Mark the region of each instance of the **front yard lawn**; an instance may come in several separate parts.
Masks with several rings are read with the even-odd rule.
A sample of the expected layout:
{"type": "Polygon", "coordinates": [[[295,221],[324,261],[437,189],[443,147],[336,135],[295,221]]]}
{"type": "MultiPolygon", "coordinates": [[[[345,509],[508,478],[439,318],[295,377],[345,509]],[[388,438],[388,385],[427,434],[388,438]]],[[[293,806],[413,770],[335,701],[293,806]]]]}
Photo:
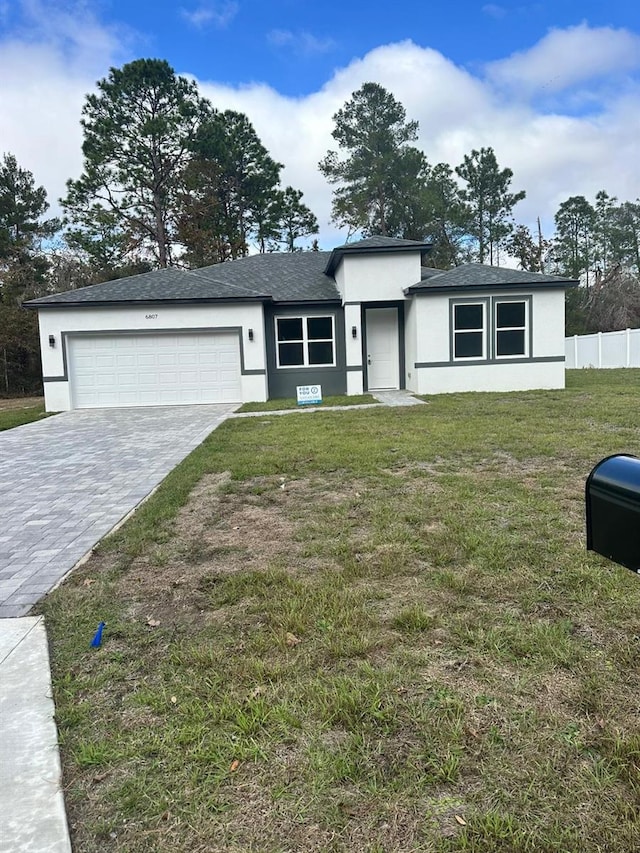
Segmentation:
{"type": "Polygon", "coordinates": [[[10,398],[8,399],[0,399],[0,431],[10,429],[48,416],[44,411],[44,403],[42,398],[10,398]]]}
{"type": "Polygon", "coordinates": [[[430,397],[430,405],[229,420],[171,474],[153,497],[42,605],[48,621],[66,797],[75,851],[282,853],[298,851],[573,853],[637,853],[640,821],[640,578],[584,550],[584,480],[596,461],[614,452],[640,453],[640,370],[571,372],[566,391],[430,397]],[[88,645],[99,621],[106,621],[103,646],[96,651],[88,645]]]}

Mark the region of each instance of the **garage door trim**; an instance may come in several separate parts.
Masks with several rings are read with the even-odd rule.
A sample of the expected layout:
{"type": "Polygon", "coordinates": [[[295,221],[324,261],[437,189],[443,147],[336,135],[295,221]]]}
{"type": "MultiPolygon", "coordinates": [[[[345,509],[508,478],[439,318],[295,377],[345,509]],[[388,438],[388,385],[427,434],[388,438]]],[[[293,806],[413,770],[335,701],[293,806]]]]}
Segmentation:
{"type": "Polygon", "coordinates": [[[84,330],[64,331],[60,332],[63,363],[63,374],[59,376],[43,376],[43,382],[69,382],[68,355],[68,337],[105,336],[148,335],[190,333],[196,334],[211,333],[236,333],[239,341],[241,375],[266,375],[266,369],[245,369],[245,363],[244,346],[241,326],[227,326],[213,327],[208,326],[204,327],[184,327],[151,329],[147,328],[84,330]]]}
{"type": "MultiPolygon", "coordinates": [[[[202,341],[198,344],[197,337],[211,337],[211,352],[235,352],[236,385],[232,388],[227,385],[218,385],[216,379],[209,387],[204,378],[201,385],[198,373],[191,380],[193,391],[207,396],[208,391],[213,398],[218,387],[223,395],[225,386],[240,401],[242,397],[241,377],[245,372],[242,327],[205,326],[201,327],[126,329],[86,329],[61,332],[63,354],[63,369],[68,382],[72,408],[92,408],[96,405],[101,408],[105,405],[118,407],[118,403],[88,402],[74,382],[75,371],[72,359],[72,346],[74,341],[92,340],[98,342],[102,339],[112,341],[113,353],[117,354],[119,338],[125,344],[129,340],[131,354],[136,352],[136,341],[146,338],[163,339],[174,339],[173,347],[169,344],[169,351],[180,352],[180,343],[175,338],[185,337],[185,352],[201,352],[202,341]]],[[[146,403],[139,402],[157,386],[158,379],[153,380],[149,388],[142,378],[135,381],[129,389],[135,396],[120,405],[179,405],[187,400],[169,399],[181,395],[181,390],[189,396],[188,386],[182,386],[179,379],[174,380],[177,384],[167,387],[168,396],[163,400],[158,397],[146,403]]],[[[158,370],[158,358],[162,353],[162,342],[158,339],[158,347],[152,346],[147,350],[156,362],[154,370],[158,370]]],[[[114,391],[118,391],[118,368],[114,364],[113,381],[114,391]]],[[[199,402],[210,402],[200,397],[199,402]]]]}

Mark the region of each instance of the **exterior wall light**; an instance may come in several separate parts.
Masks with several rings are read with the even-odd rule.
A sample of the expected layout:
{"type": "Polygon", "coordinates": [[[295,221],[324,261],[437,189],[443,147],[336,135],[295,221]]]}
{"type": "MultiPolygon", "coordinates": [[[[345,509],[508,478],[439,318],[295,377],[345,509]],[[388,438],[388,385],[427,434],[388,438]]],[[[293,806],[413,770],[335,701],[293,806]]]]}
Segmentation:
{"type": "Polygon", "coordinates": [[[55,338],[52,334],[48,336],[48,342],[50,347],[53,348],[55,347],[55,338]]]}
{"type": "Polygon", "coordinates": [[[357,331],[358,331],[356,326],[352,326],[351,332],[353,340],[357,338],[357,331]]]}
{"type": "Polygon", "coordinates": [[[248,331],[248,337],[249,341],[253,341],[254,339],[254,332],[252,328],[249,328],[248,331]]]}

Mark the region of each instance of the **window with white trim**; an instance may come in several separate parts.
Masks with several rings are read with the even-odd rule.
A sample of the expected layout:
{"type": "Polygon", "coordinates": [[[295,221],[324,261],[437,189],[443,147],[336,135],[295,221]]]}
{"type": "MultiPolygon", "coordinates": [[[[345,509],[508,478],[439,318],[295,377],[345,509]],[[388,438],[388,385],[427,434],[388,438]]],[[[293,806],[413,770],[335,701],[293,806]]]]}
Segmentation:
{"type": "Polygon", "coordinates": [[[335,349],[334,316],[321,316],[276,317],[275,321],[276,327],[276,342],[277,364],[278,368],[291,367],[312,367],[335,366],[335,349]]]}
{"type": "Polygon", "coordinates": [[[527,321],[528,310],[527,301],[507,301],[495,303],[495,358],[510,358],[519,356],[528,357],[528,344],[527,321]]]}
{"type": "Polygon", "coordinates": [[[454,360],[472,359],[483,359],[487,357],[486,303],[482,302],[475,303],[459,303],[453,305],[453,354],[454,360]]]}

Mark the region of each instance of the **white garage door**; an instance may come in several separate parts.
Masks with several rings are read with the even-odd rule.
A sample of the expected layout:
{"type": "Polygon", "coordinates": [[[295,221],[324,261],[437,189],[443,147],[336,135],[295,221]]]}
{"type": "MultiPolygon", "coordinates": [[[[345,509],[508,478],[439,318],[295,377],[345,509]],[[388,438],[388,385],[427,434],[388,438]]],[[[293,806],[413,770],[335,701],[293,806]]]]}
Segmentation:
{"type": "Polygon", "coordinates": [[[117,407],[230,402],[241,402],[239,338],[235,333],[127,334],[70,337],[68,353],[72,401],[73,408],[117,407]]]}

